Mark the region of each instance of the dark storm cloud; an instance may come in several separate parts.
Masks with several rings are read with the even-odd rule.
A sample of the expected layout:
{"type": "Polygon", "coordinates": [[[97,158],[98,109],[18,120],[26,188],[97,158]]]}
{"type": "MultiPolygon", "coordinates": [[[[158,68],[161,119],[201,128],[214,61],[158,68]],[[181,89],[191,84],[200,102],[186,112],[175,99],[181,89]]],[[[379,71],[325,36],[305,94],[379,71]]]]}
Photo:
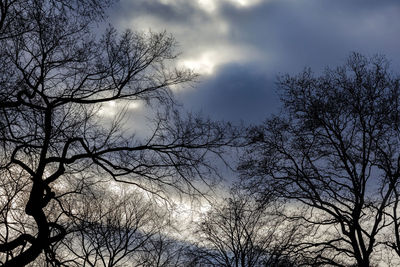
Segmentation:
{"type": "Polygon", "coordinates": [[[180,96],[182,101],[195,112],[201,111],[202,114],[215,118],[238,122],[243,121],[247,123],[258,123],[265,119],[267,115],[278,110],[279,104],[278,98],[275,91],[275,77],[271,77],[267,74],[259,71],[257,66],[243,65],[229,65],[222,68],[211,78],[203,82],[194,90],[183,91],[180,96]]]}
{"type": "MultiPolygon", "coordinates": [[[[167,2],[163,2],[155,0],[137,0],[133,1],[127,0],[122,0],[119,4],[119,6],[112,15],[114,18],[114,20],[117,15],[117,20],[126,19],[131,19],[136,16],[152,16],[167,23],[186,23],[190,21],[194,20],[199,17],[207,17],[207,14],[198,9],[193,3],[195,1],[176,1],[176,4],[167,4],[167,2]]],[[[168,30],[168,24],[166,24],[164,29],[168,30]]],[[[151,25],[148,26],[151,28],[151,25]]]]}
{"type": "Polygon", "coordinates": [[[299,71],[305,66],[320,68],[326,65],[335,65],[340,64],[352,50],[371,55],[376,53],[385,54],[395,62],[400,63],[400,54],[398,50],[400,43],[400,1],[349,1],[341,0],[329,1],[325,0],[293,1],[282,0],[263,3],[251,9],[243,10],[225,4],[221,10],[221,14],[232,26],[230,37],[231,42],[241,42],[250,44],[261,51],[265,51],[266,56],[271,60],[265,62],[265,66],[272,71],[286,72],[299,71]]]}
{"type": "Polygon", "coordinates": [[[138,25],[146,29],[166,30],[175,35],[183,53],[183,60],[187,59],[195,62],[207,54],[206,61],[211,61],[212,71],[203,73],[202,81],[196,89],[181,93],[181,98],[187,109],[200,110],[213,117],[233,120],[260,121],[278,106],[274,83],[277,75],[285,73],[293,74],[302,71],[304,67],[311,67],[316,72],[322,71],[327,65],[332,67],[343,64],[347,56],[353,51],[361,52],[366,55],[383,54],[392,61],[393,68],[400,72],[400,1],[387,0],[267,0],[244,7],[234,0],[210,0],[204,1],[215,5],[215,10],[208,9],[197,0],[146,0],[136,1],[122,0],[120,6],[114,15],[114,20],[125,26],[134,28],[138,25]]]}

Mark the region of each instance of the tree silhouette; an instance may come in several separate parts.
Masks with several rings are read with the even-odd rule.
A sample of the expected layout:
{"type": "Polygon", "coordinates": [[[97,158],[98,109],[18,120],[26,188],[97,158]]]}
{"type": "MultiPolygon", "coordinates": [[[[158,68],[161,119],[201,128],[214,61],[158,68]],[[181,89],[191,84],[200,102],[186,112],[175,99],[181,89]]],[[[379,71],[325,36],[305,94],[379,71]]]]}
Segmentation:
{"type": "Polygon", "coordinates": [[[113,29],[108,29],[100,39],[90,32],[94,23],[102,17],[104,9],[110,2],[93,0],[75,1],[50,0],[46,1],[28,0],[14,1],[0,0],[0,37],[0,174],[7,183],[2,191],[3,219],[2,226],[6,234],[1,236],[0,257],[4,266],[23,266],[33,261],[44,251],[48,262],[57,262],[51,248],[65,237],[66,231],[62,223],[66,217],[75,215],[68,212],[66,198],[73,193],[85,193],[92,184],[100,181],[113,180],[130,184],[163,197],[168,196],[172,190],[187,193],[196,191],[195,183],[204,179],[203,175],[211,171],[207,157],[208,153],[220,154],[222,146],[230,143],[229,126],[191,117],[183,119],[176,110],[170,87],[191,81],[196,77],[189,71],[170,68],[176,56],[174,52],[175,40],[165,33],[153,33],[143,34],[129,31],[119,34],[113,29]],[[124,116],[133,100],[148,103],[157,115],[153,122],[153,132],[144,138],[137,138],[123,127],[128,123],[124,116]],[[102,118],[101,111],[108,102],[124,108],[109,122],[102,118]]]}
{"type": "Polygon", "coordinates": [[[195,235],[197,240],[196,247],[192,249],[191,254],[192,264],[196,266],[204,264],[214,266],[288,266],[295,266],[294,262],[290,262],[289,251],[293,240],[297,239],[298,235],[297,231],[298,227],[292,227],[285,223],[284,218],[280,216],[282,208],[271,200],[257,203],[254,198],[248,196],[237,190],[233,190],[231,197],[224,199],[224,202],[219,205],[212,206],[208,212],[203,216],[197,224],[195,235]]]}
{"type": "Polygon", "coordinates": [[[397,191],[400,172],[399,141],[400,133],[399,79],[390,72],[388,62],[384,57],[378,56],[367,58],[354,52],[348,59],[345,65],[334,69],[327,69],[322,75],[317,77],[308,69],[296,76],[287,75],[280,78],[279,83],[284,106],[282,114],[266,121],[264,125],[252,128],[250,140],[251,144],[240,167],[245,183],[262,197],[263,193],[273,190],[277,195],[290,201],[296,207],[308,207],[306,211],[296,212],[290,216],[302,219],[304,224],[310,224],[318,227],[319,231],[310,233],[309,241],[300,243],[297,248],[313,253],[318,253],[318,262],[338,266],[354,263],[358,266],[370,266],[374,250],[382,241],[382,235],[392,221],[390,217],[393,201],[398,202],[398,198],[393,198],[397,191]]]}
{"type": "Polygon", "coordinates": [[[67,262],[66,266],[125,266],[130,263],[132,264],[140,262],[138,259],[148,245],[159,232],[165,230],[169,224],[166,212],[160,207],[149,201],[144,200],[140,193],[114,194],[106,191],[102,191],[103,194],[84,199],[79,201],[79,207],[74,207],[78,210],[68,228],[68,232],[72,232],[68,236],[57,249],[58,253],[68,255],[63,257],[63,263],[67,262]]]}

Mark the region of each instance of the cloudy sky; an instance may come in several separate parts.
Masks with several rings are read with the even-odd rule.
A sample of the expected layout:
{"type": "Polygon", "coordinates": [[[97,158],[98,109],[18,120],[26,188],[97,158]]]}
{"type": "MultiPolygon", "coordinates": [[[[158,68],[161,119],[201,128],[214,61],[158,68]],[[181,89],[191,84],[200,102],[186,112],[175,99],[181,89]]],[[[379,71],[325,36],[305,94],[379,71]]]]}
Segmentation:
{"type": "Polygon", "coordinates": [[[178,64],[192,68],[202,75],[200,81],[195,87],[179,91],[178,97],[187,109],[196,112],[200,111],[215,118],[235,121],[260,122],[269,114],[278,110],[279,105],[275,83],[277,76],[286,73],[294,74],[303,70],[304,67],[310,67],[316,72],[321,71],[326,66],[336,66],[341,64],[353,50],[367,55],[384,54],[391,60],[393,70],[400,70],[400,1],[396,0],[237,0],[121,0],[110,12],[111,23],[121,29],[128,28],[141,31],[167,31],[175,37],[179,44],[178,49],[181,53],[178,64]]]}

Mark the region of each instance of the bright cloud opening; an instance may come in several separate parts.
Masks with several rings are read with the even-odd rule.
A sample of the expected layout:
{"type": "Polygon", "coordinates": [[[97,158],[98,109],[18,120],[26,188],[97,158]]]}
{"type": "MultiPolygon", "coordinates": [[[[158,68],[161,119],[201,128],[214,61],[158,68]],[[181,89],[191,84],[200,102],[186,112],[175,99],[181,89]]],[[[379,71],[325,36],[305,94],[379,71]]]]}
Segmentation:
{"type": "Polygon", "coordinates": [[[202,54],[199,58],[186,60],[182,61],[182,65],[186,68],[194,70],[196,73],[209,75],[213,74],[216,64],[211,58],[211,53],[207,53],[207,52],[202,54]]]}
{"type": "MultiPolygon", "coordinates": [[[[198,6],[203,10],[209,13],[215,13],[223,2],[227,2],[234,5],[239,8],[246,8],[251,7],[255,5],[259,4],[264,1],[262,0],[197,0],[198,6]]],[[[162,2],[164,1],[166,0],[162,0],[162,2]]]]}
{"type": "Polygon", "coordinates": [[[184,59],[179,63],[185,68],[190,69],[202,75],[213,75],[216,71],[218,67],[224,64],[234,63],[239,62],[245,62],[256,58],[257,51],[253,51],[251,48],[245,47],[238,47],[221,44],[221,46],[211,47],[206,51],[200,54],[198,57],[184,59]]]}
{"type": "Polygon", "coordinates": [[[216,11],[217,9],[217,4],[215,0],[199,0],[197,1],[200,8],[209,13],[212,13],[216,11]]]}
{"type": "Polygon", "coordinates": [[[141,107],[141,103],[138,101],[128,101],[130,102],[124,101],[118,101],[120,102],[113,101],[109,101],[101,106],[100,110],[99,110],[98,114],[103,117],[113,117],[115,116],[124,109],[129,110],[137,109],[141,107]]]}
{"type": "Polygon", "coordinates": [[[225,0],[229,2],[230,2],[235,5],[241,7],[250,7],[261,3],[264,0],[225,0]]]}

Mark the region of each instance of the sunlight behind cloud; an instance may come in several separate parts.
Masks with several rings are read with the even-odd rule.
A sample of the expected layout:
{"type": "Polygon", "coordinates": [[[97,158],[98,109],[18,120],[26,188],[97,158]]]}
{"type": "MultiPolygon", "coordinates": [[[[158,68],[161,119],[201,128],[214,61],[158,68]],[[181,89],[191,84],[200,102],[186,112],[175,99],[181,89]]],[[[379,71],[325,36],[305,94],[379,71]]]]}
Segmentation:
{"type": "MultiPolygon", "coordinates": [[[[243,62],[256,58],[252,55],[258,52],[252,47],[239,46],[227,40],[230,33],[230,26],[223,18],[213,14],[212,16],[195,18],[187,24],[180,24],[170,23],[168,29],[178,41],[180,46],[184,47],[185,51],[180,56],[178,63],[181,67],[188,68],[202,75],[213,75],[218,67],[224,64],[243,62]],[[202,35],[201,39],[197,38],[202,35]]],[[[148,30],[149,25],[153,31],[163,31],[166,22],[160,18],[149,16],[145,16],[137,17],[126,23],[131,28],[141,29],[144,31],[148,30]]],[[[202,0],[204,3],[213,0],[202,0]]]]}
{"type": "Polygon", "coordinates": [[[237,6],[238,7],[250,7],[261,3],[264,0],[225,0],[237,6]]]}
{"type": "Polygon", "coordinates": [[[196,0],[192,1],[180,0],[146,0],[146,12],[132,16],[120,21],[122,28],[130,28],[145,32],[149,30],[156,32],[166,30],[174,36],[178,42],[177,52],[182,52],[179,57],[177,63],[178,67],[188,68],[203,76],[213,76],[223,65],[236,64],[244,64],[247,62],[257,60],[265,60],[265,53],[256,48],[251,44],[248,45],[231,41],[236,33],[236,29],[231,27],[232,22],[224,15],[223,8],[230,6],[239,9],[243,9],[252,8],[264,1],[272,1],[270,0],[196,0]],[[148,10],[154,10],[155,14],[153,14],[148,10]],[[177,19],[170,19],[172,15],[177,19]],[[169,14],[164,16],[159,14],[169,14]]]}
{"type": "Polygon", "coordinates": [[[221,44],[220,46],[208,47],[206,51],[201,53],[198,57],[192,57],[184,58],[179,62],[184,68],[188,68],[202,75],[213,75],[218,67],[224,64],[243,62],[256,58],[254,50],[253,53],[249,48],[243,47],[236,47],[232,45],[227,45],[221,44]]]}
{"type": "Polygon", "coordinates": [[[195,59],[184,60],[182,61],[182,65],[186,68],[187,68],[191,69],[197,73],[202,74],[210,75],[213,74],[216,63],[216,62],[211,59],[211,54],[213,53],[208,53],[206,52],[199,57],[195,59]]]}
{"type": "MultiPolygon", "coordinates": [[[[229,4],[233,5],[237,8],[247,8],[252,7],[266,1],[267,0],[195,0],[197,1],[193,1],[189,4],[196,6],[207,13],[211,14],[216,13],[218,12],[220,7],[224,4],[229,4]]],[[[188,4],[189,1],[185,2],[187,0],[155,0],[164,5],[178,7],[183,5],[184,4],[188,4]]]]}
{"type": "Polygon", "coordinates": [[[128,101],[130,102],[122,101],[117,102],[115,101],[110,101],[102,105],[98,112],[98,114],[102,117],[113,117],[117,115],[117,114],[125,109],[127,111],[135,109],[139,109],[141,107],[141,103],[137,101],[128,101]]]}
{"type": "Polygon", "coordinates": [[[216,11],[217,9],[217,4],[215,0],[199,0],[197,1],[200,8],[209,13],[212,13],[216,11]]]}
{"type": "MultiPolygon", "coordinates": [[[[209,13],[214,13],[219,10],[217,9],[224,3],[229,3],[237,7],[238,8],[246,8],[254,6],[263,2],[263,0],[197,0],[197,2],[200,8],[205,11],[209,13]]],[[[167,1],[165,0],[160,0],[163,1],[167,1]]]]}

